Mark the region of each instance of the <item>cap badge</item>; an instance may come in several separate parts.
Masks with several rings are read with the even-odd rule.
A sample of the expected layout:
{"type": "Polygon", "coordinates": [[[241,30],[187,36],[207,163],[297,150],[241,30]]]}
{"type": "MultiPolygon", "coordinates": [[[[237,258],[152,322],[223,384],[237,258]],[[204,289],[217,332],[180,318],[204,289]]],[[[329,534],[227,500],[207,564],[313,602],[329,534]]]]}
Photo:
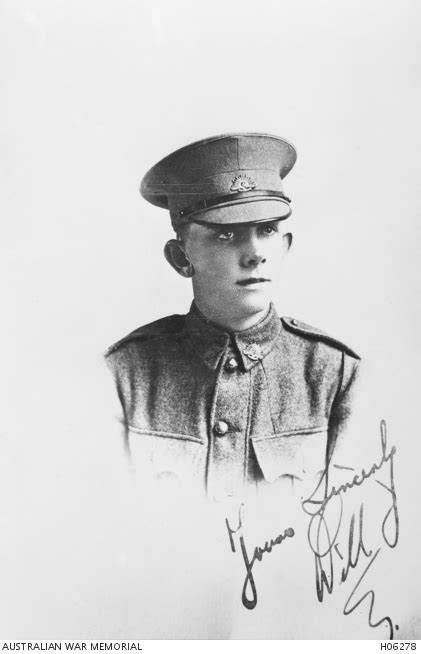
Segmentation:
{"type": "Polygon", "coordinates": [[[231,185],[230,190],[234,192],[240,192],[252,190],[256,188],[256,184],[249,176],[241,174],[233,178],[231,185]]]}
{"type": "Polygon", "coordinates": [[[262,359],[262,354],[261,347],[256,343],[249,343],[244,349],[243,347],[243,352],[250,360],[255,361],[262,359]]]}

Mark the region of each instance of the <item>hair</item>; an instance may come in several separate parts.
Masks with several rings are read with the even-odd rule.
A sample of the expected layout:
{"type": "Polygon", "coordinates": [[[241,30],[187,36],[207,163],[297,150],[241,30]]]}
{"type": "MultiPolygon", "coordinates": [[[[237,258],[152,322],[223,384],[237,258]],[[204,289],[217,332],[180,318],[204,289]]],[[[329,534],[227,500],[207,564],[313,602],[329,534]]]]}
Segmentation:
{"type": "Polygon", "coordinates": [[[189,234],[190,230],[191,223],[186,223],[177,227],[176,232],[177,240],[183,241],[184,242],[187,238],[189,234]]]}

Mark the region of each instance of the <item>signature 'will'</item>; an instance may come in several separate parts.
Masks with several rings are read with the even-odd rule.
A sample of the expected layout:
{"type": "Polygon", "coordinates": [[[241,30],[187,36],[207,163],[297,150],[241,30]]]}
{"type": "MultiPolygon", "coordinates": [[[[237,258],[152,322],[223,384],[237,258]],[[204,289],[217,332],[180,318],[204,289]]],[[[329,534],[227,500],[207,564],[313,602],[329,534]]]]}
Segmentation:
{"type": "Polygon", "coordinates": [[[389,629],[389,637],[393,640],[394,628],[392,620],[388,615],[376,621],[373,619],[375,596],[375,592],[371,590],[359,597],[357,592],[364,578],[380,552],[381,546],[374,551],[366,545],[364,531],[364,503],[350,516],[345,543],[339,541],[340,532],[343,521],[343,496],[354,488],[361,486],[376,473],[384,469],[387,473],[386,483],[375,479],[376,483],[383,487],[389,494],[390,502],[381,524],[382,541],[390,548],[395,548],[399,538],[399,517],[394,477],[394,459],[397,449],[393,446],[388,450],[386,421],[382,420],[380,424],[381,456],[378,462],[373,464],[367,471],[363,469],[350,481],[327,490],[327,471],[322,477],[313,494],[302,502],[302,508],[311,517],[308,529],[308,542],[314,555],[316,576],[316,590],[319,601],[323,601],[325,592],[332,594],[337,576],[334,561],[334,553],[341,559],[339,578],[340,583],[345,582],[351,570],[356,568],[364,559],[367,563],[346,601],[343,611],[344,615],[349,615],[367,599],[368,603],[368,625],[374,628],[384,623],[389,629]],[[324,483],[325,487],[324,494],[320,499],[316,499],[324,483]],[[339,547],[345,547],[346,553],[342,553],[339,547]],[[332,510],[332,505],[336,505],[336,514],[332,510]]]}

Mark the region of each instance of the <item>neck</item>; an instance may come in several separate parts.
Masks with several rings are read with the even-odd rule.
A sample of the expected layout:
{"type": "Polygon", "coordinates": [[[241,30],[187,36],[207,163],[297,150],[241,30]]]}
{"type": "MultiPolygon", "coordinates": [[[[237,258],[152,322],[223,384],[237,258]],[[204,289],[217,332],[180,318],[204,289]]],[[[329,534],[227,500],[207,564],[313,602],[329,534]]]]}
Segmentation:
{"type": "Polygon", "coordinates": [[[231,332],[237,332],[246,330],[252,327],[262,320],[268,314],[270,307],[269,305],[263,309],[252,314],[242,315],[235,313],[220,310],[217,308],[205,305],[200,300],[194,299],[197,307],[204,317],[214,323],[221,327],[225,330],[231,332]]]}

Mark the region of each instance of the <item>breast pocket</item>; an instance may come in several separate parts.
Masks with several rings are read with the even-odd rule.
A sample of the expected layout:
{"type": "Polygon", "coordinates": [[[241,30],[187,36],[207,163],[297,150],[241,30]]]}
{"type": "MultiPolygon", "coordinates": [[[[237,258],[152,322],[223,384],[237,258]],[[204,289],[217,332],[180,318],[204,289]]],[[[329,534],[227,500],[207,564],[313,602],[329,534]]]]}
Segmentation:
{"type": "Polygon", "coordinates": [[[153,481],[160,480],[167,482],[170,480],[177,481],[184,486],[204,482],[204,475],[206,459],[206,448],[204,443],[197,437],[182,434],[140,429],[129,425],[128,432],[131,460],[136,473],[142,476],[144,481],[149,479],[153,481]]]}
{"type": "Polygon", "coordinates": [[[318,427],[306,429],[281,432],[268,436],[252,437],[252,443],[256,458],[264,478],[267,482],[272,483],[283,477],[290,477],[302,481],[315,479],[325,469],[325,462],[327,439],[327,427],[318,427]]]}

